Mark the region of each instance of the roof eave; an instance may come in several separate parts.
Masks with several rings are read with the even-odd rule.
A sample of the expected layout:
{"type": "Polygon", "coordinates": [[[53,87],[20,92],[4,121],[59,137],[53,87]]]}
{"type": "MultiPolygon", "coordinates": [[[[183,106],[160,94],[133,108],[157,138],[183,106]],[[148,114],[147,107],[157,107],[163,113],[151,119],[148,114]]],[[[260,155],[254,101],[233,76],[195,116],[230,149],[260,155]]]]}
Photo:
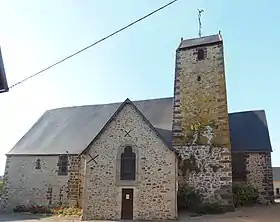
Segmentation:
{"type": "Polygon", "coordinates": [[[182,40],[177,49],[177,51],[182,50],[186,50],[199,47],[203,47],[213,45],[215,45],[219,43],[222,43],[223,41],[221,34],[220,33],[215,35],[203,36],[204,37],[190,39],[182,40]],[[205,42],[191,43],[192,41],[196,42],[194,41],[203,40],[201,39],[205,38],[205,42]],[[183,44],[187,42],[190,42],[190,44],[183,44]],[[217,39],[212,39],[214,37],[217,39]]]}

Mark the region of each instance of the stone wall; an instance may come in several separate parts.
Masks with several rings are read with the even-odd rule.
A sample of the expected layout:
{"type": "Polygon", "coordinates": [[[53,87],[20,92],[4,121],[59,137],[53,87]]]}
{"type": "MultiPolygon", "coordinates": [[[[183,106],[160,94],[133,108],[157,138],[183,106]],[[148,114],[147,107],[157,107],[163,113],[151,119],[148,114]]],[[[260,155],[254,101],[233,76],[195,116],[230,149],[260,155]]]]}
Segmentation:
{"type": "Polygon", "coordinates": [[[245,157],[246,157],[247,182],[248,183],[254,185],[259,191],[260,196],[259,201],[261,203],[269,203],[274,201],[273,182],[272,166],[271,161],[271,153],[247,153],[245,157]]]}
{"type": "Polygon", "coordinates": [[[126,104],[110,124],[106,128],[99,137],[92,145],[85,156],[87,162],[91,159],[90,155],[95,158],[96,162],[92,161],[86,165],[84,187],[84,198],[83,219],[103,219],[117,220],[121,219],[122,192],[122,188],[133,188],[133,220],[168,219],[175,219],[177,216],[177,205],[176,186],[177,170],[176,156],[157,135],[138,112],[134,108],[131,104],[126,104]],[[136,155],[136,181],[121,181],[119,177],[119,158],[125,146],[130,145],[136,155]]]}
{"type": "Polygon", "coordinates": [[[230,148],[230,142],[228,122],[228,116],[226,90],[225,80],[223,48],[222,42],[217,44],[208,46],[198,47],[190,49],[179,49],[176,53],[176,64],[174,90],[173,133],[174,138],[173,145],[192,145],[193,143],[200,144],[208,144],[207,138],[205,137],[198,138],[198,130],[204,130],[211,134],[213,144],[220,147],[226,147],[230,148]],[[197,51],[202,48],[205,52],[206,56],[205,60],[197,61],[197,51]]]}
{"type": "Polygon", "coordinates": [[[80,159],[79,177],[79,191],[78,206],[81,208],[83,208],[84,200],[84,187],[85,175],[86,159],[84,156],[81,156],[80,159]]]}
{"type": "Polygon", "coordinates": [[[212,202],[216,199],[221,204],[227,207],[232,207],[233,201],[232,202],[231,155],[229,130],[224,64],[223,46],[222,42],[189,48],[178,49],[176,53],[176,61],[174,89],[173,129],[173,146],[181,153],[182,161],[188,161],[188,158],[195,157],[199,166],[204,165],[204,171],[196,172],[189,173],[180,183],[191,184],[194,188],[199,189],[206,202],[212,202]],[[197,56],[200,49],[204,50],[204,60],[198,60],[197,56]],[[219,168],[214,171],[209,164],[219,168]]]}
{"type": "Polygon", "coordinates": [[[204,146],[194,146],[176,147],[179,151],[183,161],[179,163],[180,186],[186,185],[194,188],[199,191],[203,198],[206,203],[219,203],[229,208],[232,204],[232,182],[231,163],[230,154],[227,148],[213,147],[206,145],[204,146]]]}
{"type": "Polygon", "coordinates": [[[77,167],[79,163],[77,156],[69,156],[68,175],[58,175],[58,164],[59,156],[20,156],[8,156],[7,159],[4,180],[4,196],[6,204],[5,210],[9,211],[13,209],[18,205],[28,205],[33,204],[42,205],[48,207],[63,206],[67,206],[72,203],[79,201],[74,199],[77,198],[77,167]],[[36,169],[36,161],[40,158],[41,165],[41,169],[36,169]]]}
{"type": "Polygon", "coordinates": [[[82,163],[79,157],[77,156],[69,156],[69,164],[68,168],[69,172],[68,171],[69,176],[68,185],[68,192],[67,197],[69,202],[68,203],[69,206],[74,207],[80,207],[82,203],[82,201],[80,201],[80,197],[82,196],[82,190],[84,189],[81,189],[82,183],[82,179],[81,175],[83,175],[83,170],[82,163]]]}

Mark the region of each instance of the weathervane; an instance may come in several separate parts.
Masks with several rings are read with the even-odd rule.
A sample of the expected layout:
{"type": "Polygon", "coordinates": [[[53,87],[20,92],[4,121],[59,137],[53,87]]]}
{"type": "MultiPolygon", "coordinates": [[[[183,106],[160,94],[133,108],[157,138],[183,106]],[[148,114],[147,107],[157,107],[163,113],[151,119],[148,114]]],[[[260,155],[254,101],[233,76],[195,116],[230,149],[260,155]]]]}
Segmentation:
{"type": "Polygon", "coordinates": [[[202,10],[198,9],[198,14],[199,28],[199,37],[203,36],[202,35],[202,34],[201,29],[202,31],[201,17],[202,12],[205,12],[203,11],[205,10],[201,9],[202,10]]]}

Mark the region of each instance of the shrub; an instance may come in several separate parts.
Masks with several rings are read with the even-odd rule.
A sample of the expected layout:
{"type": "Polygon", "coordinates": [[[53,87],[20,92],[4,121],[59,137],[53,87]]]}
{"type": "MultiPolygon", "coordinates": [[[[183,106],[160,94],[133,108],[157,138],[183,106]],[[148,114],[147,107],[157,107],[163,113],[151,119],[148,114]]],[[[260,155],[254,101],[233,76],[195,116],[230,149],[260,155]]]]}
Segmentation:
{"type": "Polygon", "coordinates": [[[193,188],[185,186],[181,186],[183,187],[179,187],[177,196],[178,204],[178,208],[181,209],[192,211],[196,211],[195,210],[200,208],[202,201],[201,195],[193,188]]]}
{"type": "Polygon", "coordinates": [[[40,205],[26,205],[28,206],[23,205],[19,205],[17,206],[12,210],[15,212],[27,212],[35,214],[38,213],[50,213],[50,210],[40,205]]]}
{"type": "Polygon", "coordinates": [[[216,203],[212,203],[210,204],[206,204],[202,205],[200,209],[197,210],[197,213],[202,214],[220,214],[225,212],[223,207],[220,204],[216,203]]]}
{"type": "Polygon", "coordinates": [[[23,205],[18,205],[12,210],[15,212],[25,212],[25,206],[23,205]]]}
{"type": "Polygon", "coordinates": [[[251,185],[245,184],[241,184],[237,185],[234,185],[233,188],[233,195],[234,203],[235,207],[242,206],[248,206],[253,205],[257,203],[258,195],[259,197],[258,191],[256,188],[251,185]]]}
{"type": "Polygon", "coordinates": [[[53,208],[52,213],[56,215],[69,216],[81,216],[82,214],[82,209],[78,208],[70,207],[71,208],[64,207],[66,208],[60,207],[54,209],[53,208]]]}
{"type": "Polygon", "coordinates": [[[185,186],[178,188],[178,198],[177,196],[178,204],[178,208],[182,210],[187,210],[187,211],[196,213],[200,215],[203,214],[217,214],[224,213],[224,209],[223,208],[220,204],[216,203],[207,204],[203,203],[202,198],[198,191],[197,191],[193,188],[185,186]]]}
{"type": "Polygon", "coordinates": [[[59,207],[52,209],[47,208],[40,205],[26,205],[28,206],[22,205],[18,205],[12,210],[15,212],[26,212],[34,214],[38,213],[41,214],[52,214],[64,216],[81,216],[82,214],[82,209],[78,208],[68,207],[59,207]]]}

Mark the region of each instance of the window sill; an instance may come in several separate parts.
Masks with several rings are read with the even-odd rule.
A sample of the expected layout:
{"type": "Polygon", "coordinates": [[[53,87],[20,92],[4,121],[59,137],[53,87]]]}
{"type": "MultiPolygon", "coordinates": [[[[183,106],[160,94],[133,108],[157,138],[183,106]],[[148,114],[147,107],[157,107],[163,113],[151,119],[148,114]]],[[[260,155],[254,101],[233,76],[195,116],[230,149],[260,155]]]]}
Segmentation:
{"type": "Polygon", "coordinates": [[[138,181],[136,180],[132,181],[126,180],[117,180],[116,183],[117,186],[137,186],[138,185],[138,181]]]}

